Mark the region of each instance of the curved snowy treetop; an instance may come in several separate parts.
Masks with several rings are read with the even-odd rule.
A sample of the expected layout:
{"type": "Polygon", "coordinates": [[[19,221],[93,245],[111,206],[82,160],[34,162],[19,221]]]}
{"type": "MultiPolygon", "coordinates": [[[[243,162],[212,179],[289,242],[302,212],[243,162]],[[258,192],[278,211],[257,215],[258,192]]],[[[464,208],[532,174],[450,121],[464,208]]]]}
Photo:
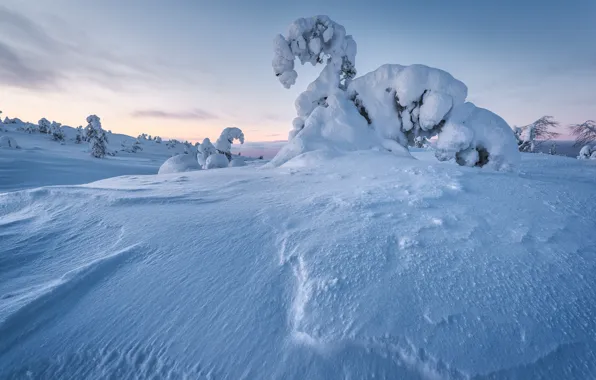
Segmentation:
{"type": "Polygon", "coordinates": [[[216,149],[222,152],[230,152],[233,141],[237,139],[242,144],[244,143],[245,137],[241,129],[234,127],[229,127],[224,129],[215,144],[216,149]]]}
{"type": "Polygon", "coordinates": [[[274,40],[274,57],[272,63],[275,74],[284,87],[289,88],[295,84],[298,75],[294,68],[295,57],[299,59],[301,64],[310,63],[314,66],[319,63],[331,64],[334,68],[334,72],[341,73],[343,79],[352,79],[356,73],[354,66],[357,49],[356,43],[351,36],[347,35],[344,27],[323,14],[315,17],[297,19],[290,25],[287,36],[278,35],[274,40]]]}
{"type": "Polygon", "coordinates": [[[351,82],[348,91],[350,97],[355,103],[363,117],[385,138],[396,140],[403,146],[414,144],[416,137],[420,136],[429,138],[437,134],[450,111],[455,107],[464,103],[468,91],[466,85],[443,70],[420,65],[403,66],[394,64],[386,64],[371,72],[355,79],[351,82]]]}

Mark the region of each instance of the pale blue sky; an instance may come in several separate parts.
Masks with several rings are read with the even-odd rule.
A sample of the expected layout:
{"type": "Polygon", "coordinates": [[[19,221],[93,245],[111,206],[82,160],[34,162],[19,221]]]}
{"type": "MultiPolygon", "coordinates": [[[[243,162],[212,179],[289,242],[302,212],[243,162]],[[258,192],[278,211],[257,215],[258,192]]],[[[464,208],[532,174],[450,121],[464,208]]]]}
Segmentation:
{"type": "Polygon", "coordinates": [[[194,140],[205,137],[216,137],[221,128],[232,125],[243,128],[249,140],[276,140],[286,138],[294,113],[293,100],[315,76],[320,68],[298,67],[298,84],[290,90],[284,89],[275,78],[271,66],[273,36],[284,33],[292,19],[325,13],[345,27],[358,43],[357,68],[361,75],[385,63],[420,63],[446,70],[468,85],[470,100],[501,115],[510,124],[526,124],[548,113],[565,124],[596,117],[596,0],[542,1],[475,1],[469,0],[391,1],[301,1],[293,3],[282,1],[118,0],[0,0],[0,108],[6,115],[34,121],[46,117],[72,125],[82,124],[86,115],[95,113],[101,116],[106,128],[131,134],[148,133],[194,140]]]}

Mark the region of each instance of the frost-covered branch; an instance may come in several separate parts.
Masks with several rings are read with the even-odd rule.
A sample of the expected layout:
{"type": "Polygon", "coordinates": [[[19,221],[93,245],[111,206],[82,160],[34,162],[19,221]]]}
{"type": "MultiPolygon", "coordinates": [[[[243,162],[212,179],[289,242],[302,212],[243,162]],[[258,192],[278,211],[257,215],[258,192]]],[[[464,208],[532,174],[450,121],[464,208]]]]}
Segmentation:
{"type": "Polygon", "coordinates": [[[579,124],[570,125],[571,133],[575,138],[575,142],[574,146],[579,146],[589,144],[596,142],[596,122],[592,120],[588,120],[583,123],[579,124]]]}

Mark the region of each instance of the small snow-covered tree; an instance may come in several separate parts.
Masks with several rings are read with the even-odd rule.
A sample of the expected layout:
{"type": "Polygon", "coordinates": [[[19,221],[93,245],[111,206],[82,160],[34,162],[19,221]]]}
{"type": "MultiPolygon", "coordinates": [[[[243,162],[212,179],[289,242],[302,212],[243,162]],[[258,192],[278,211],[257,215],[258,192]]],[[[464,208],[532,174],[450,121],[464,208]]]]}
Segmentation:
{"type": "Polygon", "coordinates": [[[61,123],[60,123],[53,121],[50,127],[49,134],[51,134],[51,136],[52,140],[57,141],[64,141],[65,137],[63,129],[61,123]]]}
{"type": "Polygon", "coordinates": [[[85,129],[86,135],[86,139],[89,143],[90,147],[90,153],[93,157],[100,158],[104,157],[107,153],[107,146],[108,140],[107,135],[105,131],[101,125],[100,118],[95,115],[89,115],[86,120],[89,123],[85,129]]]}
{"type": "Polygon", "coordinates": [[[157,143],[161,143],[162,142],[162,138],[160,136],[156,136],[155,138],[155,142],[157,143]]]}
{"type": "Polygon", "coordinates": [[[536,147],[543,143],[559,136],[561,134],[552,130],[560,127],[559,123],[551,116],[544,116],[529,125],[514,128],[515,133],[518,143],[518,149],[522,152],[534,152],[536,147]]]}
{"type": "Polygon", "coordinates": [[[230,127],[224,129],[215,144],[215,147],[219,153],[223,154],[227,157],[229,162],[231,159],[231,147],[234,140],[238,140],[242,145],[245,138],[243,132],[238,128],[234,127],[230,127]]]}
{"type": "Polygon", "coordinates": [[[201,144],[198,147],[197,159],[200,165],[204,168],[206,168],[206,163],[209,156],[213,155],[218,153],[216,148],[211,142],[209,138],[205,138],[201,144]]]}
{"type": "Polygon", "coordinates": [[[46,133],[44,134],[50,133],[51,127],[51,123],[45,118],[43,118],[39,120],[38,125],[38,129],[40,133],[46,133]]]}
{"type": "Polygon", "coordinates": [[[583,123],[579,124],[574,124],[570,126],[571,133],[575,138],[575,142],[574,146],[579,146],[594,143],[596,142],[596,121],[588,120],[583,123]]]}
{"type": "Polygon", "coordinates": [[[589,159],[591,155],[592,150],[590,146],[588,145],[584,145],[580,150],[579,154],[577,158],[580,159],[589,159]]]}
{"type": "Polygon", "coordinates": [[[549,154],[552,155],[557,155],[557,144],[554,142],[553,141],[549,149],[549,154]]]}
{"type": "Polygon", "coordinates": [[[78,144],[83,143],[81,142],[85,141],[85,138],[83,134],[83,128],[82,126],[78,126],[76,129],[75,143],[78,144]]]}

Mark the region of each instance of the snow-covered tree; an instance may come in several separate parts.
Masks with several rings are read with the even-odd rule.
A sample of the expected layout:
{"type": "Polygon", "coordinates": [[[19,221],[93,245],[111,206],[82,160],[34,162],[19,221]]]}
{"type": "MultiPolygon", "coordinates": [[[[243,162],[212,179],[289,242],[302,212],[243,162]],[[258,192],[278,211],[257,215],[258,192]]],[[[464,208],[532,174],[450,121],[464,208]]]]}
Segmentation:
{"type": "Polygon", "coordinates": [[[83,134],[83,128],[82,126],[78,126],[76,129],[75,143],[78,144],[83,143],[81,142],[85,141],[85,138],[83,134]]]}
{"type": "Polygon", "coordinates": [[[107,135],[105,131],[101,125],[100,118],[95,115],[89,115],[86,120],[88,124],[85,129],[86,135],[86,139],[89,143],[90,147],[90,153],[93,157],[100,158],[104,157],[107,153],[107,146],[108,140],[107,135]]]}
{"type": "Polygon", "coordinates": [[[296,101],[297,117],[293,123],[294,128],[290,133],[290,139],[294,136],[304,127],[306,120],[318,106],[325,106],[327,97],[338,91],[345,91],[351,80],[356,76],[355,60],[357,46],[352,36],[346,34],[345,28],[328,17],[323,15],[307,18],[300,18],[291,24],[287,36],[277,35],[274,40],[274,57],[272,63],[274,73],[285,88],[289,88],[295,84],[298,75],[294,68],[294,62],[297,57],[301,64],[310,63],[314,66],[318,64],[324,64],[325,66],[317,79],[308,86],[307,90],[300,95],[296,101]]]}
{"type": "Polygon", "coordinates": [[[549,149],[549,154],[552,155],[557,155],[557,146],[556,142],[552,142],[552,143],[549,149]]]}
{"type": "Polygon", "coordinates": [[[596,142],[596,121],[588,120],[583,123],[571,125],[570,127],[572,135],[575,137],[575,142],[574,146],[579,146],[594,143],[596,142]]]}
{"type": "Polygon", "coordinates": [[[215,147],[211,142],[209,138],[205,138],[201,144],[198,147],[197,159],[200,165],[205,168],[207,160],[211,155],[216,154],[218,153],[216,148],[215,147]]]}
{"type": "Polygon", "coordinates": [[[234,127],[230,127],[224,129],[215,144],[215,147],[219,153],[223,154],[227,157],[229,162],[231,159],[231,147],[234,140],[238,140],[242,145],[245,138],[243,132],[238,128],[234,127]]]}
{"type": "Polygon", "coordinates": [[[45,118],[43,118],[39,120],[38,125],[38,131],[45,134],[50,133],[51,127],[51,123],[45,118]]]}
{"type": "Polygon", "coordinates": [[[522,152],[534,152],[536,147],[543,143],[559,136],[561,134],[552,130],[560,127],[559,123],[551,116],[544,116],[529,125],[514,128],[515,135],[518,143],[518,149],[522,152]]]}
{"type": "Polygon", "coordinates": [[[63,129],[61,123],[60,123],[53,121],[51,124],[50,128],[48,133],[51,134],[51,138],[55,141],[64,141],[65,137],[63,129]]]}
{"type": "Polygon", "coordinates": [[[161,143],[162,141],[161,137],[157,136],[155,138],[155,142],[157,143],[161,143]]]}
{"type": "Polygon", "coordinates": [[[588,145],[584,145],[580,150],[579,154],[577,158],[580,159],[590,159],[591,154],[592,152],[592,148],[588,145]]]}
{"type": "Polygon", "coordinates": [[[294,84],[297,76],[294,66],[295,59],[315,65],[321,63],[325,65],[320,75],[295,101],[297,113],[288,142],[271,162],[275,167],[309,150],[329,149],[336,150],[353,150],[379,148],[400,155],[409,155],[407,147],[416,145],[416,141],[437,136],[441,148],[434,152],[440,160],[455,159],[459,164],[473,166],[487,165],[496,169],[507,169],[519,159],[515,137],[511,129],[503,119],[493,113],[466,102],[468,88],[445,71],[421,65],[384,65],[372,72],[357,78],[355,66],[356,44],[351,36],[346,35],[345,28],[323,15],[305,19],[299,19],[291,23],[287,37],[279,35],[274,39],[274,58],[272,63],[274,72],[284,87],[288,88],[294,84]],[[448,132],[444,133],[448,124],[448,132]]]}

